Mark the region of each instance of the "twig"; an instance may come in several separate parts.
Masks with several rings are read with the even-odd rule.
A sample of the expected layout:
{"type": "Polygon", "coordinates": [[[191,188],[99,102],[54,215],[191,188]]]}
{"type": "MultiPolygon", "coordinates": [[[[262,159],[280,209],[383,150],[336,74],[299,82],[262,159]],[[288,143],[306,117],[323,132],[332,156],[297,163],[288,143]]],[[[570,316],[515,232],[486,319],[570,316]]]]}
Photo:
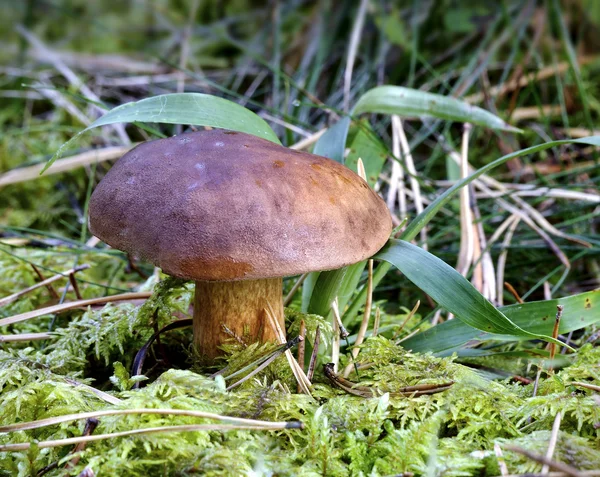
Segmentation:
{"type": "Polygon", "coordinates": [[[408,313],[406,317],[400,326],[394,333],[392,339],[396,339],[410,319],[414,316],[420,306],[420,300],[417,300],[412,310],[408,313]]]}
{"type": "Polygon", "coordinates": [[[404,219],[407,215],[407,208],[406,189],[404,181],[404,166],[400,164],[401,155],[400,144],[400,135],[399,131],[402,127],[400,117],[396,115],[391,115],[392,135],[392,149],[393,155],[392,162],[392,169],[390,181],[390,187],[388,192],[387,203],[389,209],[393,212],[395,206],[396,194],[398,198],[399,210],[399,215],[400,219],[404,219]]]}
{"type": "MultiPolygon", "coordinates": [[[[88,418],[86,421],[82,436],[87,436],[92,435],[99,423],[98,419],[92,418],[88,418]]],[[[65,466],[66,471],[67,470],[71,469],[80,462],[81,455],[75,455],[65,466]]],[[[81,452],[85,449],[86,443],[85,442],[81,443],[78,443],[71,452],[73,454],[77,454],[81,452]]]]}
{"type": "MultiPolygon", "coordinates": [[[[115,438],[146,434],[173,432],[219,431],[244,430],[277,430],[293,428],[301,428],[301,425],[297,427],[290,427],[288,423],[270,423],[270,427],[254,425],[227,425],[211,424],[189,425],[179,425],[149,428],[137,429],[115,433],[69,438],[36,442],[37,448],[50,448],[97,441],[115,438]]],[[[0,452],[8,452],[23,451],[27,450],[31,447],[31,443],[18,443],[10,444],[0,445],[0,452]]]]}
{"type": "Polygon", "coordinates": [[[521,304],[525,302],[521,299],[521,298],[518,293],[514,288],[509,282],[504,282],[504,285],[507,290],[514,296],[518,304],[519,303],[521,304]]]}
{"type": "Polygon", "coordinates": [[[502,249],[498,257],[496,272],[497,276],[496,280],[497,292],[496,296],[499,307],[503,305],[503,284],[506,285],[504,281],[504,273],[508,252],[508,248],[512,240],[515,231],[520,221],[519,216],[511,215],[504,223],[508,223],[508,229],[502,243],[502,249]]]}
{"type": "MultiPolygon", "coordinates": [[[[298,363],[301,369],[304,370],[305,358],[305,348],[306,326],[305,321],[301,320],[300,326],[299,335],[301,339],[298,345],[297,358],[298,363]]],[[[301,390],[300,385],[298,385],[298,391],[300,394],[301,390]]]]}
{"type": "MultiPolygon", "coordinates": [[[[556,340],[558,336],[559,329],[561,318],[563,313],[564,307],[563,305],[557,305],[557,310],[554,327],[553,328],[552,337],[556,340]]],[[[553,368],[552,361],[554,359],[556,352],[556,343],[550,343],[550,352],[549,359],[550,361],[549,372],[552,372],[553,368]]]]}
{"type": "Polygon", "coordinates": [[[527,457],[530,459],[542,464],[548,465],[549,468],[563,472],[572,477],[582,477],[582,474],[578,470],[571,466],[564,463],[555,461],[547,458],[543,456],[517,446],[505,444],[503,447],[507,450],[518,453],[527,457]]]}
{"type": "MultiPolygon", "coordinates": [[[[546,455],[545,457],[549,460],[551,460],[553,456],[557,442],[561,421],[562,416],[560,411],[556,416],[554,421],[546,455]]],[[[548,474],[550,467],[546,464],[544,464],[540,473],[544,475],[548,474]]]]}
{"type": "Polygon", "coordinates": [[[373,327],[372,337],[376,337],[377,335],[380,323],[381,313],[379,306],[377,306],[375,312],[374,326],[373,327]]]}
{"type": "MultiPolygon", "coordinates": [[[[420,186],[417,178],[417,174],[410,148],[401,120],[400,119],[397,130],[402,152],[413,194],[413,201],[417,215],[424,211],[423,203],[423,199],[421,195],[420,186]]],[[[427,251],[427,231],[426,227],[423,227],[420,232],[420,238],[422,242],[422,247],[427,251]]]]}
{"type": "Polygon", "coordinates": [[[354,346],[351,352],[351,360],[352,362],[347,365],[343,373],[344,378],[348,378],[355,362],[360,350],[359,346],[363,343],[368,327],[371,314],[373,287],[373,261],[371,258],[368,262],[368,270],[367,291],[365,307],[365,311],[363,317],[357,336],[354,346]]]}
{"type": "Polygon", "coordinates": [[[14,342],[39,341],[53,338],[57,335],[50,333],[45,333],[26,333],[12,334],[0,335],[0,343],[14,342]]]}
{"type": "MultiPolygon", "coordinates": [[[[126,147],[108,147],[101,149],[95,149],[66,158],[57,160],[44,174],[44,177],[50,175],[56,174],[68,171],[94,163],[98,163],[117,159],[133,148],[128,146],[126,147]]],[[[0,187],[12,184],[24,182],[40,178],[40,174],[46,163],[42,163],[26,167],[14,169],[0,175],[0,187]]]]}
{"type": "MultiPolygon", "coordinates": [[[[45,283],[45,285],[52,298],[57,300],[59,299],[59,295],[51,284],[47,282],[45,277],[39,269],[35,264],[31,263],[30,265],[38,277],[41,281],[41,283],[45,283]]],[[[2,306],[4,300],[0,300],[0,306],[2,306]]]]}
{"type": "Polygon", "coordinates": [[[508,474],[508,470],[503,456],[501,447],[496,443],[494,445],[494,451],[497,458],[498,465],[500,469],[501,475],[502,477],[506,477],[508,474]]]}
{"type": "MultiPolygon", "coordinates": [[[[472,213],[470,205],[470,187],[463,187],[460,191],[460,224],[461,234],[459,255],[457,264],[455,268],[461,275],[466,276],[473,260],[474,244],[473,221],[472,213]]],[[[464,179],[469,175],[468,152],[468,142],[471,126],[465,122],[463,131],[462,148],[460,159],[460,178],[464,179]]]]}
{"type": "Polygon", "coordinates": [[[591,383],[577,382],[572,382],[571,385],[585,388],[600,393],[600,386],[589,384],[591,383]]]}
{"type": "Polygon", "coordinates": [[[309,366],[307,371],[307,375],[308,381],[312,383],[314,375],[316,364],[320,342],[320,328],[318,325],[315,332],[315,337],[313,345],[313,349],[309,363],[309,366]]]}
{"type": "Polygon", "coordinates": [[[284,303],[283,301],[284,306],[288,306],[291,302],[296,293],[300,287],[309,275],[310,274],[306,273],[300,276],[300,277],[292,287],[292,288],[288,294],[284,299],[284,303]]]}
{"type": "Polygon", "coordinates": [[[133,293],[127,293],[105,297],[101,297],[70,302],[43,308],[5,318],[0,320],[0,326],[5,326],[50,314],[55,314],[72,309],[94,305],[120,301],[146,299],[153,294],[150,292],[137,292],[133,293]]]}

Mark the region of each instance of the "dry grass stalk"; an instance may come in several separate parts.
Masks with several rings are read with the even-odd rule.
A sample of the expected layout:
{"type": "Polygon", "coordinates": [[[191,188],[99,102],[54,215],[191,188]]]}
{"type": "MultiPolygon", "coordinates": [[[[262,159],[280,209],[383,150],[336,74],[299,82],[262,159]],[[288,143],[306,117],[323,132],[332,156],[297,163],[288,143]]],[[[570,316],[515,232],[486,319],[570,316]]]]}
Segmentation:
{"type": "Polygon", "coordinates": [[[307,377],[311,383],[313,379],[317,360],[321,337],[320,332],[320,328],[318,324],[315,333],[315,337],[313,345],[313,349],[309,363],[307,373],[307,377]]]}
{"type": "MultiPolygon", "coordinates": [[[[302,392],[311,396],[310,388],[311,384],[304,372],[298,365],[291,352],[288,348],[285,352],[286,358],[302,392]]],[[[275,313],[270,303],[267,303],[267,307],[265,311],[271,327],[274,329],[278,338],[279,344],[286,344],[285,336],[279,325],[279,324],[275,318],[275,313]]]]}
{"type": "Polygon", "coordinates": [[[500,448],[499,444],[495,443],[494,446],[494,452],[497,458],[498,465],[501,473],[501,476],[504,477],[508,476],[508,471],[504,458],[501,447],[500,448]]]}
{"type": "Polygon", "coordinates": [[[290,149],[298,150],[302,150],[307,148],[316,143],[321,136],[328,130],[328,128],[324,128],[306,138],[301,140],[298,142],[290,146],[290,149]]]}
{"type": "MultiPolygon", "coordinates": [[[[413,198],[416,214],[420,214],[424,209],[419,183],[417,179],[417,172],[416,170],[408,141],[402,125],[401,119],[398,123],[397,131],[400,142],[402,153],[406,167],[406,170],[410,177],[410,183],[413,194],[413,198]]],[[[420,238],[422,243],[421,247],[427,250],[427,228],[423,227],[420,232],[420,238]]]]}
{"type": "Polygon", "coordinates": [[[417,300],[412,310],[408,313],[406,317],[400,326],[394,333],[392,339],[396,339],[398,336],[402,331],[408,322],[415,314],[420,306],[420,300],[417,300]]]}
{"type": "MultiPolygon", "coordinates": [[[[305,348],[306,326],[305,321],[301,319],[299,335],[301,339],[300,343],[298,345],[298,351],[297,360],[299,365],[302,370],[304,370],[305,354],[305,348]]],[[[302,392],[300,386],[298,383],[298,392],[302,392]]]]}
{"type": "Polygon", "coordinates": [[[507,224],[508,229],[502,243],[502,249],[498,257],[496,271],[497,301],[499,306],[503,306],[503,296],[504,272],[508,253],[508,249],[515,231],[520,221],[519,217],[515,215],[511,215],[502,225],[507,224]]]}
{"type": "MultiPolygon", "coordinates": [[[[469,270],[473,260],[474,248],[473,217],[470,205],[470,186],[461,187],[459,194],[460,204],[460,225],[461,233],[459,254],[456,269],[461,275],[466,276],[469,270]]],[[[462,141],[462,146],[459,165],[460,167],[460,178],[463,179],[469,176],[468,151],[468,143],[471,126],[465,123],[464,127],[462,141]]]]}
{"type": "Polygon", "coordinates": [[[377,306],[375,312],[375,316],[373,329],[372,336],[375,337],[377,336],[379,327],[380,325],[381,311],[379,307],[380,306],[377,306]]]}
{"type": "MultiPolygon", "coordinates": [[[[15,301],[26,294],[39,288],[44,286],[48,286],[52,283],[63,278],[71,276],[79,271],[89,268],[89,265],[86,264],[79,266],[45,279],[43,281],[29,287],[13,294],[0,299],[0,307],[5,306],[15,301]]],[[[52,292],[56,293],[54,289],[52,287],[52,292]]],[[[34,267],[34,270],[37,270],[37,267],[34,267]]],[[[58,298],[57,296],[54,298],[58,298]]]]}
{"type": "Polygon", "coordinates": [[[364,315],[358,332],[354,347],[351,352],[351,361],[346,367],[343,373],[343,378],[348,378],[353,367],[353,363],[358,355],[360,350],[359,346],[363,343],[368,327],[371,315],[373,288],[373,261],[371,258],[368,262],[368,270],[367,291],[364,315]]]}
{"type": "Polygon", "coordinates": [[[337,296],[332,303],[331,308],[333,312],[333,332],[332,343],[331,362],[333,365],[334,372],[337,373],[339,361],[340,353],[340,349],[341,319],[339,311],[338,301],[337,296]]]}
{"type": "Polygon", "coordinates": [[[45,333],[24,333],[14,334],[0,335],[0,343],[15,342],[35,341],[39,341],[49,339],[56,336],[50,333],[45,333]]]}
{"type": "MultiPolygon", "coordinates": [[[[44,173],[44,177],[51,175],[69,171],[88,165],[117,159],[129,151],[131,147],[124,147],[118,146],[92,150],[63,159],[58,160],[44,173]]],[[[38,179],[42,170],[45,166],[45,163],[26,167],[14,169],[0,175],[0,187],[12,184],[24,182],[31,180],[38,179]]]]}
{"type": "Polygon", "coordinates": [[[306,273],[302,275],[301,275],[299,279],[297,280],[288,294],[285,298],[283,302],[284,306],[288,306],[291,302],[296,293],[300,287],[304,282],[308,276],[310,274],[306,273]]]}
{"type": "Polygon", "coordinates": [[[404,181],[404,172],[403,165],[400,164],[401,155],[400,142],[400,135],[399,131],[402,127],[400,117],[396,115],[391,115],[392,135],[392,150],[393,154],[392,163],[392,169],[390,181],[390,187],[388,192],[387,203],[389,209],[393,212],[395,205],[396,196],[398,197],[399,211],[399,218],[402,220],[407,217],[407,206],[406,189],[404,181]]]}
{"type": "MultiPolygon", "coordinates": [[[[254,425],[225,425],[211,424],[189,425],[180,425],[138,429],[107,434],[102,434],[36,442],[37,448],[49,448],[73,445],[121,437],[149,434],[172,432],[220,431],[241,430],[279,430],[289,428],[287,423],[271,423],[271,427],[258,426],[254,425]]],[[[0,452],[5,452],[26,451],[31,447],[31,443],[19,443],[15,444],[10,444],[0,445],[0,452]]]]}
{"type": "MultiPolygon", "coordinates": [[[[549,460],[551,460],[553,456],[556,446],[558,438],[562,416],[560,412],[556,416],[553,425],[546,455],[545,457],[549,460]]],[[[544,464],[541,471],[541,475],[546,475],[549,473],[550,467],[546,464],[544,464]]]]}
{"type": "Polygon", "coordinates": [[[250,425],[260,427],[271,428],[271,424],[278,424],[282,426],[286,424],[285,422],[275,423],[268,421],[264,421],[228,416],[201,411],[163,408],[141,408],[137,409],[116,409],[96,411],[64,415],[26,422],[8,425],[0,427],[0,432],[4,433],[36,429],[73,421],[117,415],[141,415],[146,414],[171,415],[193,417],[211,419],[231,424],[250,425]]]}
{"type": "Polygon", "coordinates": [[[524,455],[530,459],[542,464],[548,465],[549,468],[559,471],[563,472],[568,475],[572,477],[582,477],[582,474],[578,470],[571,466],[567,464],[549,459],[544,456],[537,454],[526,449],[521,448],[517,446],[505,444],[503,445],[504,449],[524,455]]]}
{"type": "Polygon", "coordinates": [[[0,320],[0,326],[5,326],[50,314],[54,314],[73,309],[93,305],[104,304],[112,302],[134,300],[146,299],[151,296],[151,292],[138,292],[134,293],[127,293],[105,297],[101,297],[90,299],[80,300],[56,305],[39,309],[5,318],[0,320]]]}

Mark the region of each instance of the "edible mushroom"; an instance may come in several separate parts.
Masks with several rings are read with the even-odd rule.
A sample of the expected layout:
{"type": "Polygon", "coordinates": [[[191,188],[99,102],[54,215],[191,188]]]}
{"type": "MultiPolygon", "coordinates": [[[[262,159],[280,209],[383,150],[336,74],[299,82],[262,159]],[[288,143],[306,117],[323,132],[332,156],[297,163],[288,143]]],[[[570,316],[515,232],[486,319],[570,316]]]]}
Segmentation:
{"type": "Polygon", "coordinates": [[[89,204],[89,225],[92,233],[111,246],[153,263],[169,275],[195,281],[193,329],[195,347],[208,363],[221,353],[219,347],[234,334],[250,342],[276,341],[278,336],[264,314],[270,309],[284,332],[282,277],[313,271],[331,270],[359,262],[371,256],[385,244],[392,230],[391,216],[384,202],[363,179],[342,164],[323,157],[290,149],[248,134],[222,130],[208,130],[143,143],[120,158],[96,187],[89,204]]]}

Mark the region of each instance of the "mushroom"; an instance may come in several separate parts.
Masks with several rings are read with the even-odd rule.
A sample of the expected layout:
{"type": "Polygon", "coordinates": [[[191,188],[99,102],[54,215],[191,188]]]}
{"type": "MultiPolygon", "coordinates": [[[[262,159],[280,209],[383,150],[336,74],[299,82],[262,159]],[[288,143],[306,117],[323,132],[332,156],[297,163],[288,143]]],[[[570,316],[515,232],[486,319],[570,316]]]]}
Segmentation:
{"type": "Polygon", "coordinates": [[[194,344],[208,363],[221,354],[219,347],[234,334],[253,342],[277,341],[277,335],[264,314],[270,309],[284,331],[282,277],[313,271],[331,270],[362,261],[374,254],[385,244],[392,230],[391,217],[385,203],[362,178],[338,162],[319,156],[290,149],[251,135],[225,130],[210,130],[142,143],[119,159],[96,187],[89,204],[89,226],[92,233],[111,246],[153,263],[169,275],[195,281],[193,326],[194,344]]]}

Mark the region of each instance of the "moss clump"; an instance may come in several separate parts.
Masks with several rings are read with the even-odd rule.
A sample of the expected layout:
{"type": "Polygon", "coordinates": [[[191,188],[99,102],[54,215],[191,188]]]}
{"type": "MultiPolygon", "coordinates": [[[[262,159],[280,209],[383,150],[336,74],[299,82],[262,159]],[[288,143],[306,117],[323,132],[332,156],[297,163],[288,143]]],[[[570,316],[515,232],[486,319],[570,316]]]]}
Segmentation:
{"type": "MultiPolygon", "coordinates": [[[[321,370],[329,354],[321,350],[312,396],[295,393],[296,383],[283,355],[261,372],[229,392],[226,388],[253,369],[250,365],[273,351],[275,344],[242,346],[233,341],[227,348],[225,377],[208,378],[206,373],[174,368],[189,368],[189,331],[173,331],[161,337],[161,343],[150,350],[140,389],[131,389],[143,377],[128,375],[133,357],[156,329],[187,315],[192,290],[189,284],[169,278],[159,283],[145,305],[114,304],[60,316],[53,340],[31,346],[15,344],[0,350],[0,423],[4,425],[72,413],[103,409],[168,408],[206,411],[233,416],[276,421],[301,420],[305,428],[279,431],[211,431],[142,435],[91,442],[81,454],[73,474],[88,466],[98,475],[243,475],[253,472],[264,475],[387,475],[409,471],[417,475],[486,476],[499,474],[493,444],[510,442],[544,454],[555,413],[561,412],[564,416],[557,457],[582,469],[598,469],[598,409],[589,392],[569,385],[575,380],[598,383],[599,350],[584,346],[573,363],[555,374],[541,380],[537,397],[532,397],[532,387],[493,381],[450,358],[412,354],[381,335],[365,342],[358,357],[359,375],[352,371],[350,381],[373,389],[375,398],[363,399],[332,386],[321,370]],[[443,393],[401,399],[390,394],[406,385],[454,381],[454,385],[443,393]],[[72,380],[97,387],[119,399],[119,404],[109,404],[72,380]],[[246,369],[236,377],[227,379],[234,372],[246,369]]],[[[33,475],[54,461],[61,464],[45,475],[62,476],[71,450],[67,447],[41,449],[35,445],[27,452],[0,453],[0,475],[33,475]]],[[[114,433],[133,429],[212,422],[192,417],[155,415],[102,416],[96,434],[114,433]]],[[[76,421],[33,430],[0,435],[0,443],[44,441],[82,435],[84,422],[76,421]]],[[[296,334],[302,318],[307,326],[307,341],[312,342],[318,325],[326,343],[331,341],[331,326],[320,317],[287,310],[289,336],[296,334]]],[[[511,472],[537,472],[540,467],[515,454],[504,452],[511,472]]],[[[47,319],[14,326],[15,330],[44,331],[47,319]]]]}

